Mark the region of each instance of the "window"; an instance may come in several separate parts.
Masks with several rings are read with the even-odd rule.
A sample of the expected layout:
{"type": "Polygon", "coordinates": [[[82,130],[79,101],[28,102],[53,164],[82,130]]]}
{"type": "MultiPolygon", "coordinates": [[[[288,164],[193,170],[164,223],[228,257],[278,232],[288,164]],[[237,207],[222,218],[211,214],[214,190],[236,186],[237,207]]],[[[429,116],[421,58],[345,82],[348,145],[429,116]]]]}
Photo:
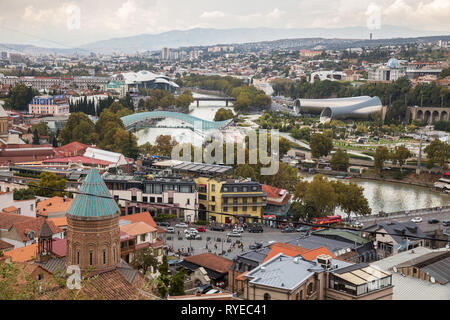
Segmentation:
{"type": "Polygon", "coordinates": [[[186,202],[186,205],[190,205],[190,199],[188,198],[186,202]]]}
{"type": "Polygon", "coordinates": [[[247,187],[243,187],[243,192],[248,192],[248,188],[247,187]]]}
{"type": "Polygon", "coordinates": [[[228,207],[224,207],[223,210],[225,212],[229,211],[228,210],[228,207]]]}
{"type": "Polygon", "coordinates": [[[80,253],[78,249],[77,252],[77,264],[80,264],[80,253]]]}
{"type": "Polygon", "coordinates": [[[137,197],[135,196],[133,196],[131,197],[132,201],[137,201],[137,197]]]}
{"type": "Polygon", "coordinates": [[[143,197],[143,202],[147,203],[148,201],[148,197],[143,197]]]}
{"type": "Polygon", "coordinates": [[[253,197],[253,203],[257,203],[257,197],[253,197]]]}
{"type": "Polygon", "coordinates": [[[242,209],[244,209],[242,210],[246,212],[247,211],[247,207],[245,205],[242,209]]]}
{"type": "Polygon", "coordinates": [[[215,205],[211,206],[211,211],[213,211],[214,213],[215,209],[215,206],[213,206],[215,205]]]}
{"type": "Polygon", "coordinates": [[[271,300],[271,298],[270,294],[266,293],[264,295],[264,300],[271,300]]]}
{"type": "Polygon", "coordinates": [[[106,249],[103,249],[103,264],[106,264],[106,249]]]}
{"type": "Polygon", "coordinates": [[[33,211],[34,207],[34,205],[32,203],[30,206],[30,210],[33,211]]]}
{"type": "Polygon", "coordinates": [[[93,254],[92,249],[89,253],[89,261],[90,265],[93,265],[93,254]]]}
{"type": "Polygon", "coordinates": [[[150,197],[150,203],[154,203],[155,201],[155,197],[150,197]]]}
{"type": "Polygon", "coordinates": [[[307,289],[307,294],[310,295],[312,294],[314,289],[313,287],[313,283],[312,282],[308,284],[307,289]]]}
{"type": "Polygon", "coordinates": [[[145,242],[146,240],[146,235],[145,234],[140,236],[141,238],[141,242],[145,242]]]}
{"type": "Polygon", "coordinates": [[[163,201],[162,202],[162,197],[158,197],[157,200],[158,203],[162,203],[163,201]]]}
{"type": "Polygon", "coordinates": [[[174,202],[174,200],[171,196],[169,199],[168,197],[168,202],[169,204],[173,204],[174,202]]]}
{"type": "Polygon", "coordinates": [[[253,206],[252,209],[253,211],[257,211],[257,207],[255,206],[253,206]]]}
{"type": "Polygon", "coordinates": [[[176,215],[177,214],[177,210],[176,209],[172,209],[171,212],[172,214],[176,215]]]}
{"type": "Polygon", "coordinates": [[[214,192],[215,192],[215,184],[212,184],[211,187],[211,191],[214,192]]]}
{"type": "Polygon", "coordinates": [[[113,253],[113,262],[117,261],[116,260],[116,249],[114,246],[113,253]]]}
{"type": "Polygon", "coordinates": [[[298,299],[296,300],[302,300],[303,298],[303,290],[300,290],[299,294],[298,295],[298,299]]]}
{"type": "Polygon", "coordinates": [[[237,212],[238,207],[237,209],[237,207],[233,207],[233,211],[236,212],[237,212]]]}

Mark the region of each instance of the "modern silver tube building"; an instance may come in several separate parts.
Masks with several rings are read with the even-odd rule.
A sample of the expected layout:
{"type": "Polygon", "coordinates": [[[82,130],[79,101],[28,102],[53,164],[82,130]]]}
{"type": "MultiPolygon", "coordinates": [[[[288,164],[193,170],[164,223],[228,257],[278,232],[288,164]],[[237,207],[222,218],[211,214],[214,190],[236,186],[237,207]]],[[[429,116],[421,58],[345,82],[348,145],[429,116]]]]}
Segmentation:
{"type": "Polygon", "coordinates": [[[321,121],[329,121],[333,119],[368,119],[371,114],[376,113],[382,113],[382,103],[378,97],[360,96],[358,97],[326,99],[297,99],[295,102],[295,112],[303,114],[321,114],[321,121]]]}

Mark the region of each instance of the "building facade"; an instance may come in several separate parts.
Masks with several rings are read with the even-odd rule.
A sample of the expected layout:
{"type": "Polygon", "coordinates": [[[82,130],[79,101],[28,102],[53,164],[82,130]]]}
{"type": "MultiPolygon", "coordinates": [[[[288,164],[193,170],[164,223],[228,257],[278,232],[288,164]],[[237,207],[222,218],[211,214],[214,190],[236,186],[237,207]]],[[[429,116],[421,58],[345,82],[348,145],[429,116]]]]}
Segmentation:
{"type": "Polygon", "coordinates": [[[262,189],[262,185],[257,182],[246,180],[216,180],[216,178],[199,177],[195,179],[199,194],[199,220],[209,221],[221,224],[238,223],[258,223],[262,222],[264,208],[267,203],[267,194],[262,189]]]}
{"type": "Polygon", "coordinates": [[[50,96],[42,96],[34,97],[32,101],[30,102],[29,107],[29,114],[47,114],[56,116],[61,115],[66,115],[70,113],[68,99],[64,96],[50,96]]]}

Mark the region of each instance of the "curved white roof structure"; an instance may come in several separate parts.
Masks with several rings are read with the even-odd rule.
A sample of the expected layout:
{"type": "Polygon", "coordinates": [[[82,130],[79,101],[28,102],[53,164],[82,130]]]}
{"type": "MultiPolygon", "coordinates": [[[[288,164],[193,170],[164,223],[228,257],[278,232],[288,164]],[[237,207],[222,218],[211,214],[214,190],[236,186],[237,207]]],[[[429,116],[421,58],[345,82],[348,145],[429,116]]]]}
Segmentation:
{"type": "Polygon", "coordinates": [[[296,99],[294,109],[297,113],[310,114],[320,114],[322,122],[330,121],[332,119],[368,119],[371,114],[377,113],[381,113],[382,109],[382,103],[378,97],[361,96],[357,97],[340,98],[328,99],[296,99]]]}
{"type": "Polygon", "coordinates": [[[171,81],[170,82],[170,78],[164,75],[159,75],[145,70],[137,72],[131,72],[121,73],[113,76],[112,79],[114,81],[124,81],[128,85],[135,85],[147,82],[166,84],[176,88],[180,87],[175,83],[171,81]]]}

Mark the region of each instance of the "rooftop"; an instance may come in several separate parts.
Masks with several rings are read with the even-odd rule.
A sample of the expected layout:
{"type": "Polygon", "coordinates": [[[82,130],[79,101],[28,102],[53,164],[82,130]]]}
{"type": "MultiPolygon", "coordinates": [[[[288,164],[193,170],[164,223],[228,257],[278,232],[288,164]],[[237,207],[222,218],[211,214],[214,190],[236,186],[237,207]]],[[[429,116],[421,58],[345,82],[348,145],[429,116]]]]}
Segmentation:
{"type": "Polygon", "coordinates": [[[112,197],[104,182],[96,169],[91,169],[80,187],[79,192],[84,194],[77,194],[74,199],[67,213],[72,216],[87,218],[98,218],[111,216],[121,211],[112,197]]]}

